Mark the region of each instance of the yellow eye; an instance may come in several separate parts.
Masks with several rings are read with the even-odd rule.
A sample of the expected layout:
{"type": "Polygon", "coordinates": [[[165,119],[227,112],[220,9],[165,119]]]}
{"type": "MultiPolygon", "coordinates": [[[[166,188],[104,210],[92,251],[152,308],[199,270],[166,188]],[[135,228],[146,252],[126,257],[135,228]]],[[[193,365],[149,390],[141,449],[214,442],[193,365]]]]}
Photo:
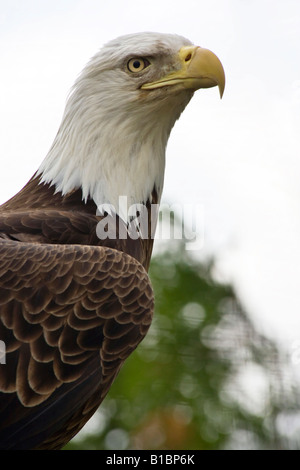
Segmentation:
{"type": "Polygon", "coordinates": [[[150,65],[150,63],[147,59],[139,58],[133,58],[129,60],[127,64],[127,67],[129,71],[135,73],[140,72],[150,65]]]}

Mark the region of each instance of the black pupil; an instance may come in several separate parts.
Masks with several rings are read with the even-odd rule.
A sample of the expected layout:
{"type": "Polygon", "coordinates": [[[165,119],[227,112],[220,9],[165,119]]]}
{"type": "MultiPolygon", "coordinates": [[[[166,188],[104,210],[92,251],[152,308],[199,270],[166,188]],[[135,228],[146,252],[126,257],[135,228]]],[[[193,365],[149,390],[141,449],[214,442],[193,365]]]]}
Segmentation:
{"type": "Polygon", "coordinates": [[[138,60],[135,60],[133,63],[133,67],[136,69],[140,68],[141,64],[142,63],[138,60]]]}

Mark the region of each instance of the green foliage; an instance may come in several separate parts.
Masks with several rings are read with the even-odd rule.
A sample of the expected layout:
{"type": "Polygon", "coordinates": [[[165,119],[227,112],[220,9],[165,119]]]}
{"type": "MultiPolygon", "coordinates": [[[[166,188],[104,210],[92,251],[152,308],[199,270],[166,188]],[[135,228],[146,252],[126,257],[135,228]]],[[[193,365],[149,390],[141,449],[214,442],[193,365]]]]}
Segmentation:
{"type": "Polygon", "coordinates": [[[283,388],[281,377],[282,360],[275,344],[258,333],[239,304],[232,288],[215,282],[212,277],[212,264],[203,265],[190,259],[180,246],[178,251],[157,256],[153,259],[150,272],[156,299],[155,317],[148,335],[124,365],[104,402],[92,420],[65,449],[165,449],[182,450],[238,448],[257,449],[296,447],[299,443],[289,440],[279,432],[277,424],[278,416],[296,408],[297,401],[292,387],[283,388]]]}

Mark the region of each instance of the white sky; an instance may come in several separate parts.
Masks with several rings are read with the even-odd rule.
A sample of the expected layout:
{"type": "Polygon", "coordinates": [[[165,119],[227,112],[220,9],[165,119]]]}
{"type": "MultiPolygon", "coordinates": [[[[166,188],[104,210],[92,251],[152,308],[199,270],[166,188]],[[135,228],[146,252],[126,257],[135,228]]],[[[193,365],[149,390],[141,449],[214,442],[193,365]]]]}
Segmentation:
{"type": "Polygon", "coordinates": [[[225,68],[227,83],[223,100],[219,101],[217,89],[198,91],[174,129],[169,142],[164,200],[188,204],[194,202],[204,207],[205,241],[202,254],[213,253],[219,256],[218,272],[221,277],[233,281],[243,301],[263,330],[281,337],[290,344],[300,344],[300,190],[299,186],[300,172],[300,0],[189,0],[115,1],[91,0],[0,0],[0,157],[2,171],[0,175],[0,204],[15,194],[33,174],[48,151],[59,125],[68,91],[88,59],[107,41],[122,34],[147,30],[176,33],[186,36],[195,43],[213,50],[220,58],[225,68]]]}

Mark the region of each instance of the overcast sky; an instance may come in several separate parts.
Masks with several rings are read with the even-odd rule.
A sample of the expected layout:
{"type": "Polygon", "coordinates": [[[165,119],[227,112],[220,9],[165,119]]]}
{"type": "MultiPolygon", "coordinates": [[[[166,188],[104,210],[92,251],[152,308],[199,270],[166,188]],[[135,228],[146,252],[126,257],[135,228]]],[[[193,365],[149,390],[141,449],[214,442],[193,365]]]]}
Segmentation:
{"type": "Polygon", "coordinates": [[[182,34],[195,43],[213,50],[220,58],[225,68],[227,83],[223,100],[219,99],[217,89],[199,90],[173,130],[168,147],[164,199],[172,203],[198,204],[203,207],[205,240],[201,255],[211,253],[218,256],[217,276],[233,282],[245,305],[249,309],[260,328],[285,339],[291,347],[300,341],[300,184],[300,0],[186,0],[118,1],[90,0],[0,0],[0,146],[1,168],[0,202],[4,202],[21,188],[33,174],[48,151],[59,125],[68,92],[76,77],[90,57],[106,42],[119,35],[146,30],[182,34]]]}

